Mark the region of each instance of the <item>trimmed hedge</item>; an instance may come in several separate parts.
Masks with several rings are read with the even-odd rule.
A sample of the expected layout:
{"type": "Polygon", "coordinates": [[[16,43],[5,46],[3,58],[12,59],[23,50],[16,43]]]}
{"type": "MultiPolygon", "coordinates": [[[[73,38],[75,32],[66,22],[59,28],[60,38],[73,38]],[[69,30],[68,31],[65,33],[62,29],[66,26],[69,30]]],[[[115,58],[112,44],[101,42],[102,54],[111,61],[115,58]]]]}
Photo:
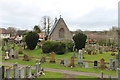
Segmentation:
{"type": "Polygon", "coordinates": [[[68,42],[56,41],[45,41],[47,42],[43,43],[42,48],[43,53],[47,53],[54,52],[57,54],[63,54],[67,51],[73,51],[73,43],[72,42],[68,42]]]}

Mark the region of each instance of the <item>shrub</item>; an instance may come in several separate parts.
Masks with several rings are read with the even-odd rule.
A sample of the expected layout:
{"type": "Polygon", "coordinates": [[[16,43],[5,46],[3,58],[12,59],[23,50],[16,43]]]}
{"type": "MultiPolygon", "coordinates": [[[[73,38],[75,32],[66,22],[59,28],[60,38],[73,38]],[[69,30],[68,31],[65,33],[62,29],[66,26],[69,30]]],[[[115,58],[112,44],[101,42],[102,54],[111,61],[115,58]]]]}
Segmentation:
{"type": "Polygon", "coordinates": [[[66,48],[68,52],[72,52],[73,50],[74,43],[71,41],[67,42],[65,42],[66,44],[66,48]]]}
{"type": "Polygon", "coordinates": [[[85,45],[87,37],[85,34],[81,33],[77,33],[77,34],[73,36],[73,39],[75,44],[75,48],[78,50],[86,47],[85,46],[85,45]]]}
{"type": "Polygon", "coordinates": [[[33,31],[29,32],[28,33],[25,38],[25,41],[27,45],[28,49],[32,50],[35,49],[36,46],[39,38],[39,35],[35,32],[31,32],[33,31]]]}
{"type": "Polygon", "coordinates": [[[47,42],[43,43],[42,47],[43,53],[47,53],[54,52],[57,54],[64,54],[66,51],[66,46],[64,42],[56,41],[45,41],[47,42]]]}

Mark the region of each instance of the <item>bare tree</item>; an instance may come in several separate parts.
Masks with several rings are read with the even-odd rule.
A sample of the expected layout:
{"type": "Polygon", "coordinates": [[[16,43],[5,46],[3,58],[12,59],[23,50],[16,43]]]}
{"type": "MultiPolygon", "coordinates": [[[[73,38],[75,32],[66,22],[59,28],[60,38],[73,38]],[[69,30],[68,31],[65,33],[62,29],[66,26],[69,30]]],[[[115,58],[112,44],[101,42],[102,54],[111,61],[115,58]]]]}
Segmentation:
{"type": "Polygon", "coordinates": [[[45,33],[46,36],[49,34],[51,26],[52,26],[52,19],[48,16],[43,16],[42,19],[43,29],[45,33]]]}
{"type": "Polygon", "coordinates": [[[10,37],[13,36],[17,35],[16,34],[16,30],[17,31],[15,27],[8,27],[7,30],[9,34],[10,32],[10,37]]]}

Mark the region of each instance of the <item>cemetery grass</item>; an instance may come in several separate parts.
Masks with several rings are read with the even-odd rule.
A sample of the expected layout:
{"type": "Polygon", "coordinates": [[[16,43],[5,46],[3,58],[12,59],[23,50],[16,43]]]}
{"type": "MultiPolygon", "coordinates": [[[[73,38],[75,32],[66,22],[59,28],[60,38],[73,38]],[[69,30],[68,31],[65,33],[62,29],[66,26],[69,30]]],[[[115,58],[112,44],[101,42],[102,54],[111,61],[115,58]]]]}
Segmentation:
{"type": "MultiPolygon", "coordinates": [[[[106,60],[104,61],[109,63],[111,57],[112,58],[115,60],[115,56],[111,56],[111,53],[113,52],[103,52],[103,54],[96,53],[98,54],[96,55],[92,55],[84,54],[85,59],[82,60],[85,61],[91,61],[98,60],[96,61],[100,62],[100,59],[103,58],[106,60]]],[[[30,57],[34,57],[39,58],[43,56],[46,56],[46,58],[51,58],[47,55],[49,54],[43,53],[41,49],[29,50],[25,49],[27,50],[23,50],[23,53],[29,55],[30,57]]],[[[63,54],[65,55],[56,55],[55,58],[58,59],[67,59],[65,58],[70,59],[70,57],[72,57],[74,53],[77,53],[77,57],[78,57],[78,53],[76,52],[69,52],[67,53],[63,54]]],[[[2,54],[5,54],[5,51],[2,51],[2,54]]],[[[23,56],[23,54],[19,54],[19,56],[23,56]]],[[[77,58],[74,60],[79,60],[77,58]]],[[[116,52],[115,52],[116,54],[118,53],[116,52]]]]}
{"type": "MultiPolygon", "coordinates": [[[[77,66],[73,68],[68,67],[64,67],[62,64],[61,66],[57,60],[56,63],[49,63],[49,60],[47,60],[47,63],[42,63],[41,66],[45,68],[49,68],[60,69],[65,70],[76,71],[83,72],[96,73],[100,74],[102,70],[104,74],[111,75],[116,75],[116,71],[104,70],[92,68],[81,68],[78,66],[77,66]]],[[[37,60],[27,61],[22,61],[22,58],[18,59],[20,60],[7,60],[9,61],[5,60],[7,61],[3,60],[3,62],[11,63],[15,63],[18,62],[18,64],[26,65],[35,66],[35,61],[37,60]]],[[[91,65],[92,65],[92,64],[91,63],[91,65]]]]}
{"type": "MultiPolygon", "coordinates": [[[[65,67],[61,65],[57,64],[46,63],[42,64],[42,67],[50,68],[61,69],[66,70],[77,71],[84,72],[99,73],[99,75],[102,70],[104,73],[105,74],[111,75],[115,75],[117,73],[115,71],[103,70],[99,69],[87,68],[82,68],[78,67],[72,68],[65,67]]],[[[36,57],[36,59],[35,59],[32,61],[22,61],[22,59],[14,60],[16,61],[12,60],[7,61],[3,60],[3,62],[8,62],[13,63],[18,62],[20,64],[26,65],[30,65],[35,66],[35,62],[37,58],[40,58],[43,56],[46,56],[46,58],[50,58],[48,55],[48,54],[43,53],[41,49],[29,50],[26,49],[22,51],[24,52],[22,53],[27,54],[31,57],[36,57]]],[[[84,54],[85,59],[82,60],[85,61],[91,61],[98,60],[96,61],[100,62],[100,59],[103,58],[105,59],[105,62],[109,62],[110,57],[111,58],[115,59],[115,57],[110,55],[112,53],[110,52],[103,52],[103,54],[96,53],[98,54],[96,55],[92,55],[84,54]]],[[[68,52],[68,53],[63,54],[65,55],[56,55],[56,57],[54,58],[59,59],[66,59],[66,58],[70,60],[70,57],[73,56],[74,53],[77,53],[77,57],[78,55],[79,54],[76,52],[68,52]]],[[[5,51],[2,51],[2,54],[5,54],[5,51]]],[[[93,64],[91,63],[88,65],[93,66],[93,64]]],[[[23,56],[23,54],[19,54],[19,56],[23,56]]],[[[18,49],[18,47],[17,47],[14,49],[18,49]]],[[[76,57],[75,60],[78,60],[76,57]]],[[[115,52],[116,54],[118,53],[116,52],[115,52]]]]}
{"type": "MultiPolygon", "coordinates": [[[[59,80],[59,78],[64,78],[66,78],[64,76],[66,75],[62,73],[52,72],[48,71],[44,71],[45,75],[43,75],[37,78],[31,80],[36,80],[40,78],[44,79],[45,78],[58,78],[57,80],[59,80]]],[[[75,76],[75,78],[96,78],[98,77],[85,76],[75,76]]],[[[32,69],[31,72],[33,75],[35,72],[35,70],[32,69]]],[[[13,74],[14,76],[14,71],[12,69],[11,73],[12,71],[12,77],[14,77],[13,74]]],[[[9,68],[9,66],[3,65],[4,66],[6,67],[4,68],[9,68]]],[[[4,74],[5,76],[6,78],[6,73],[4,74]]]]}

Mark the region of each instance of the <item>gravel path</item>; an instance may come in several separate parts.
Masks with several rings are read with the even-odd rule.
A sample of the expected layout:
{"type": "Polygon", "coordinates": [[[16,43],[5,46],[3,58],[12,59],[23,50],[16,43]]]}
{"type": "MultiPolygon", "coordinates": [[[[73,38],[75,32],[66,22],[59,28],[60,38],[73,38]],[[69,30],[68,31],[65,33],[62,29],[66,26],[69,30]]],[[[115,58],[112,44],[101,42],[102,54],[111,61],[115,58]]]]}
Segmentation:
{"type": "MultiPolygon", "coordinates": [[[[100,74],[92,73],[82,72],[74,71],[64,70],[58,69],[48,68],[44,68],[45,71],[56,72],[70,75],[74,75],[79,76],[79,75],[86,76],[91,76],[100,77],[102,75],[100,74]]],[[[11,66],[13,66],[14,63],[2,63],[2,65],[11,66]]],[[[22,65],[18,64],[19,67],[26,67],[28,65],[22,65]]],[[[110,75],[104,75],[103,77],[105,78],[109,78],[110,75]]],[[[35,66],[31,66],[31,69],[35,69],[35,66]]],[[[118,76],[111,76],[111,78],[116,78],[118,76]]]]}

